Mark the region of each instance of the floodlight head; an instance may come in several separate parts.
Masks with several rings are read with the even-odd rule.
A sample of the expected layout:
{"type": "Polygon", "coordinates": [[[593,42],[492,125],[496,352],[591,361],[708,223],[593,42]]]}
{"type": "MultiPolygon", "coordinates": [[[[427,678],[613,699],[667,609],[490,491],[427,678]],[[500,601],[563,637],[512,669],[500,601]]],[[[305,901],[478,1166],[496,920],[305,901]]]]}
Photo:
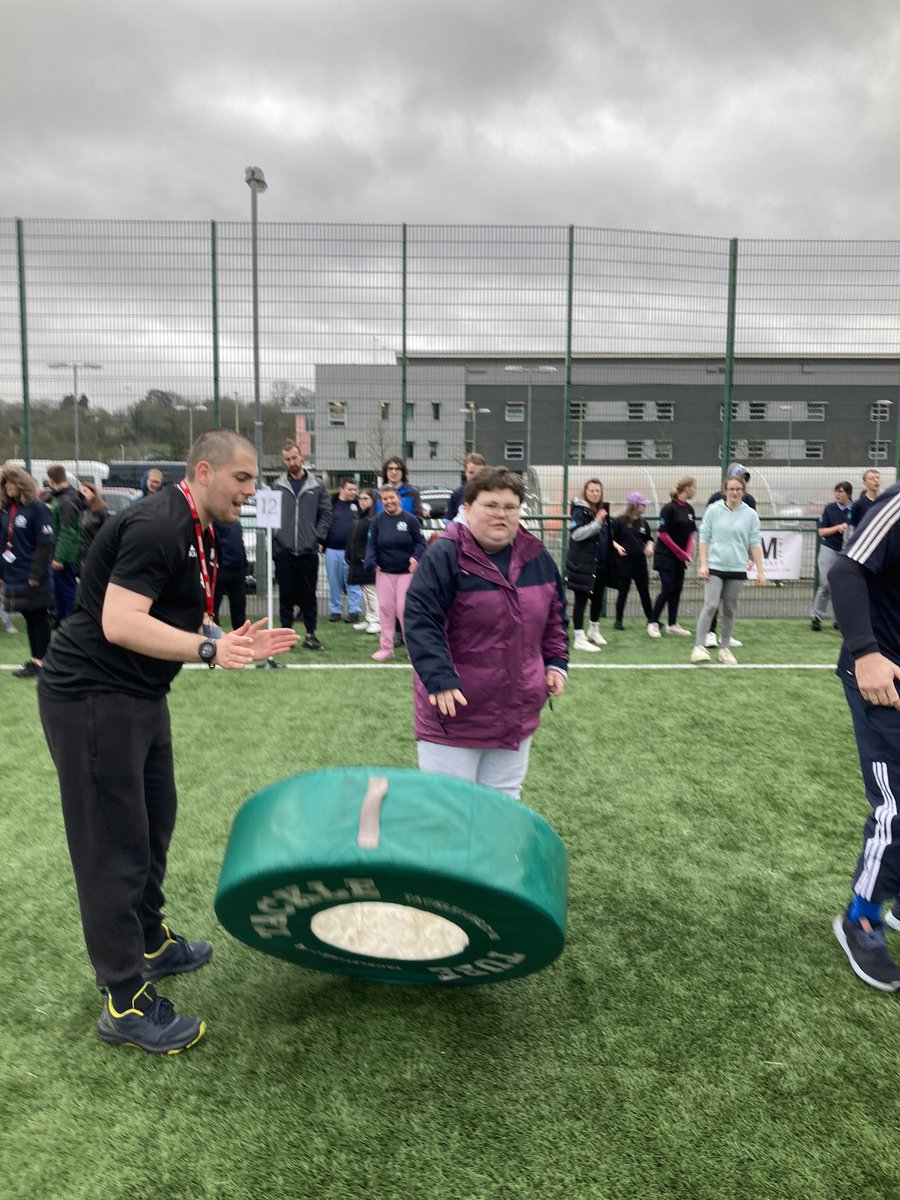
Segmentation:
{"type": "Polygon", "coordinates": [[[259,192],[263,192],[268,189],[263,170],[259,167],[249,166],[245,168],[245,180],[249,186],[259,192]]]}

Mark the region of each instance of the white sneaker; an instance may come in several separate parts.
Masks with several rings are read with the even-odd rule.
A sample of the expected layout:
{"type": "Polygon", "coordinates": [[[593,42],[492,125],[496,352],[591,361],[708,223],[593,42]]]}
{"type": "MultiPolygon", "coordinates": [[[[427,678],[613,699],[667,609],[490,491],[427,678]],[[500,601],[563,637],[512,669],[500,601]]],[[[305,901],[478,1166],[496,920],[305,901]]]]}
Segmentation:
{"type": "Polygon", "coordinates": [[[718,652],[718,659],[721,664],[730,665],[737,665],[737,661],[730,649],[726,647],[721,647],[718,652]]]}
{"type": "Polygon", "coordinates": [[[599,647],[590,643],[582,629],[575,632],[573,647],[576,650],[592,652],[599,652],[599,647]]]}
{"type": "Polygon", "coordinates": [[[692,649],[690,657],[690,661],[693,663],[710,662],[710,655],[708,650],[704,647],[695,645],[692,649]]]}
{"type": "Polygon", "coordinates": [[[360,621],[352,625],[352,629],[356,631],[363,631],[367,629],[368,625],[368,621],[360,621]]]}
{"type": "Polygon", "coordinates": [[[692,636],[691,631],[677,624],[664,626],[664,630],[667,635],[686,636],[692,636]]]}
{"type": "Polygon", "coordinates": [[[380,624],[372,622],[366,625],[364,631],[367,634],[376,635],[380,635],[380,624]]]}
{"type": "Polygon", "coordinates": [[[741,648],[743,644],[742,642],[734,638],[731,638],[728,644],[729,648],[741,648]]]}
{"type": "Polygon", "coordinates": [[[662,637],[658,623],[652,622],[647,623],[647,635],[653,639],[659,639],[662,637]]]}
{"type": "Polygon", "coordinates": [[[718,636],[713,632],[709,632],[706,636],[704,644],[706,648],[714,648],[718,646],[718,636]]]}
{"type": "Polygon", "coordinates": [[[606,639],[601,634],[597,625],[593,623],[590,623],[587,633],[588,640],[599,646],[603,646],[608,644],[606,639]]]}

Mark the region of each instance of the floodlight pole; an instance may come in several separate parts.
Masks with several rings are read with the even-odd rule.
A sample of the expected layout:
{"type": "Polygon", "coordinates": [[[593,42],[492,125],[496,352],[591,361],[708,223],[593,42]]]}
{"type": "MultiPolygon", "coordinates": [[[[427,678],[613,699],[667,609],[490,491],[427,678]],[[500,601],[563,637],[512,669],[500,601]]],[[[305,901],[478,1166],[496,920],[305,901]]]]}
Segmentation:
{"type": "Polygon", "coordinates": [[[75,472],[76,477],[80,476],[80,439],[78,381],[78,369],[102,370],[101,364],[77,361],[71,362],[56,361],[48,364],[51,369],[62,369],[71,370],[73,374],[74,446],[75,472]]]}
{"type": "Polygon", "coordinates": [[[266,191],[268,186],[261,168],[250,166],[245,169],[245,179],[251,191],[251,255],[252,277],[252,325],[255,417],[254,422],[254,442],[258,459],[259,480],[262,481],[263,445],[263,428],[261,406],[260,380],[259,311],[258,288],[258,236],[257,199],[258,193],[266,191]]]}

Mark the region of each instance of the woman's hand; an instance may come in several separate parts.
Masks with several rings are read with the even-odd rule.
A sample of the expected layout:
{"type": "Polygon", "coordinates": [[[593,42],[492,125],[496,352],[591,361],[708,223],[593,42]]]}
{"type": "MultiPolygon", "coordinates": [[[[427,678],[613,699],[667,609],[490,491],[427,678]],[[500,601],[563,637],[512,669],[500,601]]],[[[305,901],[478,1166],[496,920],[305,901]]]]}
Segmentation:
{"type": "Polygon", "coordinates": [[[552,696],[560,696],[563,692],[566,681],[566,676],[559,671],[551,668],[546,670],[545,677],[548,693],[552,696]]]}
{"type": "Polygon", "coordinates": [[[649,558],[653,556],[654,551],[654,547],[652,542],[648,542],[645,547],[644,553],[645,557],[649,558]]]}
{"type": "Polygon", "coordinates": [[[460,689],[450,689],[438,693],[429,695],[429,701],[431,705],[437,707],[443,716],[455,717],[457,703],[462,707],[467,706],[467,701],[460,689]]]}
{"type": "Polygon", "coordinates": [[[613,542],[613,544],[618,555],[623,557],[627,556],[627,552],[623,546],[619,543],[613,542]]]}
{"type": "Polygon", "coordinates": [[[417,568],[418,562],[416,558],[411,556],[409,560],[409,574],[414,574],[417,568]]]}
{"type": "Polygon", "coordinates": [[[708,566],[701,564],[698,569],[698,579],[703,580],[707,580],[709,577],[709,570],[708,566]]]}

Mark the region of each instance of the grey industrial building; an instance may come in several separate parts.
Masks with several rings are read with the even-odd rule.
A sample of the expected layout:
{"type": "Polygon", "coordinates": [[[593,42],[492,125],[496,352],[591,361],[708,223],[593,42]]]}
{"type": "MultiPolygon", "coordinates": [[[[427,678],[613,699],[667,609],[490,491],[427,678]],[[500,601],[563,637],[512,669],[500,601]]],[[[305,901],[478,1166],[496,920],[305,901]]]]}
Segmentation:
{"type": "MultiPolygon", "coordinates": [[[[520,471],[530,465],[563,463],[565,361],[558,357],[465,358],[418,356],[407,359],[405,389],[402,365],[330,364],[316,367],[313,455],[318,469],[331,473],[376,471],[391,453],[405,456],[414,480],[421,485],[454,483],[459,477],[466,451],[476,447],[488,460],[520,471]]],[[[732,458],[772,466],[891,465],[895,462],[900,411],[900,357],[780,357],[735,359],[732,398],[732,458]]],[[[575,465],[692,463],[714,465],[721,460],[722,421],[726,379],[721,357],[583,357],[572,362],[569,396],[569,462],[575,465]]]]}

